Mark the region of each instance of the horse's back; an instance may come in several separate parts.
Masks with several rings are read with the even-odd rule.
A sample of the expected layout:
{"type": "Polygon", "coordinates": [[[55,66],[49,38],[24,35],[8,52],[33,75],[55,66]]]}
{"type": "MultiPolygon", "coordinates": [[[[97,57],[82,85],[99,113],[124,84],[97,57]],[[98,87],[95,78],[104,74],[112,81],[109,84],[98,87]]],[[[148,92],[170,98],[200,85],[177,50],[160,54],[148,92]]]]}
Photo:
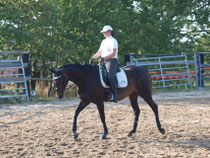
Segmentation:
{"type": "Polygon", "coordinates": [[[138,66],[130,65],[124,67],[123,68],[127,74],[130,73],[134,74],[135,75],[141,75],[142,77],[142,75],[146,76],[144,75],[149,76],[150,76],[148,70],[146,68],[138,66]]]}
{"type": "Polygon", "coordinates": [[[150,93],[151,93],[152,85],[152,79],[147,69],[143,67],[131,65],[128,66],[123,67],[124,71],[125,70],[127,76],[130,83],[130,84],[134,85],[137,89],[138,92],[142,91],[142,90],[146,92],[146,91],[150,93]]]}

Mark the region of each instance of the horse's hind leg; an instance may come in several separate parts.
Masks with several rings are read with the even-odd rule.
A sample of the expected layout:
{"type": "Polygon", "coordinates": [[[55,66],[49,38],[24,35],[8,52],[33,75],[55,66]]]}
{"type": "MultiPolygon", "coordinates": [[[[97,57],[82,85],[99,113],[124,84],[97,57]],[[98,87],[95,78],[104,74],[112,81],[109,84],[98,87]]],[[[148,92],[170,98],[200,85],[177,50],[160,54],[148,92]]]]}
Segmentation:
{"type": "Polygon", "coordinates": [[[133,133],[135,133],[137,128],[138,122],[140,111],[137,100],[138,96],[138,94],[136,93],[132,93],[129,97],[131,105],[134,111],[135,116],[134,120],[133,129],[126,135],[128,136],[132,136],[133,133]]]}
{"type": "Polygon", "coordinates": [[[77,129],[77,118],[79,114],[89,103],[90,102],[86,102],[82,100],[81,100],[75,112],[74,117],[73,124],[72,135],[74,139],[77,139],[78,135],[76,131],[77,129]]]}
{"type": "Polygon", "coordinates": [[[151,95],[146,95],[148,96],[143,95],[145,96],[141,96],[148,104],[152,109],[155,115],[156,121],[157,126],[159,130],[162,134],[165,134],[165,129],[161,127],[160,121],[159,121],[158,106],[157,105],[153,100],[151,95]]]}

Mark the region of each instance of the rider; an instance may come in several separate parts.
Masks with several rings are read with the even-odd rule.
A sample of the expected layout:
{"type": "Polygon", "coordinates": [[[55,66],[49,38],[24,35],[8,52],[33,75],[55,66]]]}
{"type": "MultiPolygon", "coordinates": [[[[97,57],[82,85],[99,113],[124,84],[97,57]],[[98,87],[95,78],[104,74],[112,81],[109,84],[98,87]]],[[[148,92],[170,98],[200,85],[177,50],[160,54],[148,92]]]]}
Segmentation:
{"type": "Polygon", "coordinates": [[[113,101],[116,102],[118,101],[117,86],[116,75],[118,67],[118,44],[117,40],[112,36],[114,36],[114,32],[111,26],[108,25],[104,26],[102,32],[105,38],[101,43],[99,50],[92,56],[90,60],[92,61],[100,57],[102,61],[103,60],[104,61],[106,69],[108,73],[108,77],[113,95],[113,101]]]}

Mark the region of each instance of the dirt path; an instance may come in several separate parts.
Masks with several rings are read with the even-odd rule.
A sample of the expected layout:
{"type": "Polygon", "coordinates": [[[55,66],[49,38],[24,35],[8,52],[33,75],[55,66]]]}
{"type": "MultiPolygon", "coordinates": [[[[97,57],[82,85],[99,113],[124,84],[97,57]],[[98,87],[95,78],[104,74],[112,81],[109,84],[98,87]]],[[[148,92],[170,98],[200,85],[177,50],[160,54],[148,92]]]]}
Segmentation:
{"type": "Polygon", "coordinates": [[[210,90],[200,90],[189,92],[165,93],[154,94],[154,99],[159,106],[159,113],[161,122],[166,131],[166,135],[161,135],[156,127],[154,115],[149,106],[140,98],[139,101],[141,112],[137,131],[131,138],[125,135],[131,130],[134,117],[133,112],[127,100],[122,101],[117,104],[111,103],[106,103],[105,108],[106,120],[109,131],[108,140],[100,140],[99,138],[103,130],[96,106],[92,104],[82,111],[78,119],[78,127],[79,139],[76,141],[71,137],[72,121],[75,109],[78,103],[78,99],[72,100],[56,101],[45,103],[31,103],[27,105],[0,105],[0,157],[4,158],[23,157],[45,158],[48,157],[76,158],[93,157],[127,158],[148,157],[196,157],[203,158],[210,157],[210,90]]]}

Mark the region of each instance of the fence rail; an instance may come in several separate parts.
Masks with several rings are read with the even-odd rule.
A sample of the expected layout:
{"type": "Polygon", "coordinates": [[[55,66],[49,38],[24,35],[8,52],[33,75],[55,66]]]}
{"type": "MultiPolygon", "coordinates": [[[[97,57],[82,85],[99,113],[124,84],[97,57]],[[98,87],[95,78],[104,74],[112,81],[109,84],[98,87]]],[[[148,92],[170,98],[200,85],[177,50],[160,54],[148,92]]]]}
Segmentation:
{"type": "MultiPolygon", "coordinates": [[[[27,69],[29,64],[25,62],[24,64],[24,60],[29,60],[28,57],[28,52],[22,51],[0,51],[0,54],[10,54],[8,55],[17,54],[21,54],[22,56],[17,59],[1,59],[0,62],[0,93],[0,99],[8,98],[21,97],[26,97],[26,100],[29,101],[29,90],[28,92],[29,87],[27,82],[28,82],[25,70],[27,69]],[[22,84],[22,87],[14,88],[10,88],[11,83],[12,84],[22,84]]],[[[11,58],[10,56],[6,58],[11,58]]]]}
{"type": "Polygon", "coordinates": [[[0,51],[0,54],[20,54],[18,55],[23,54],[28,54],[28,51],[0,51]]]}
{"type": "Polygon", "coordinates": [[[34,80],[47,81],[52,81],[54,79],[50,78],[29,78],[29,80],[34,80]]]}
{"type": "Polygon", "coordinates": [[[128,62],[126,62],[126,65],[134,65],[146,67],[149,71],[153,80],[153,83],[157,84],[158,83],[160,84],[157,86],[153,86],[153,88],[158,88],[178,86],[186,86],[184,87],[190,86],[192,89],[192,85],[191,78],[196,78],[196,75],[193,74],[192,71],[189,71],[189,65],[187,64],[194,64],[194,60],[187,60],[187,56],[184,54],[180,54],[182,55],[175,55],[158,57],[142,58],[138,58],[130,56],[130,58],[128,62]],[[182,81],[182,83],[175,83],[174,85],[174,81],[182,81]]]}

